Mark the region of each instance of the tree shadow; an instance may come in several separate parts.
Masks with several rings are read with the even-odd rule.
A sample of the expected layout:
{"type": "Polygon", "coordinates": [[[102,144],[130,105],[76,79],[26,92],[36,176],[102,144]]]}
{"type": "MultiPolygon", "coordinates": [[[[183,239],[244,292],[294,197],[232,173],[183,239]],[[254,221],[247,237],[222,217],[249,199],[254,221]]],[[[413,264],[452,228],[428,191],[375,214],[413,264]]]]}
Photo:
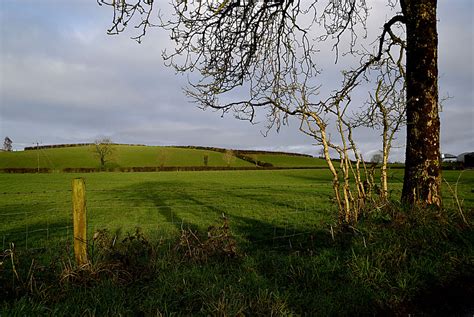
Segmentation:
{"type": "MultiPolygon", "coordinates": [[[[250,216],[241,214],[235,208],[230,210],[221,205],[216,204],[196,194],[195,188],[187,191],[185,182],[172,182],[150,181],[133,185],[122,189],[126,197],[137,199],[137,197],[147,203],[151,202],[155,207],[157,212],[163,217],[164,221],[169,223],[179,230],[184,227],[198,231],[202,231],[209,226],[219,224],[223,216],[229,220],[231,229],[238,239],[241,246],[248,250],[259,249],[270,249],[285,252],[303,251],[313,252],[318,249],[341,246],[347,249],[349,236],[342,238],[331,235],[331,231],[322,224],[316,224],[309,226],[305,223],[300,226],[295,224],[267,221],[250,216]],[[173,204],[178,205],[184,204],[192,206],[181,213],[173,204]]],[[[290,204],[267,197],[246,196],[239,192],[235,192],[219,188],[212,188],[212,195],[218,197],[222,196],[232,203],[235,200],[246,206],[250,206],[261,203],[283,208],[291,208],[290,204]]]]}
{"type": "MultiPolygon", "coordinates": [[[[205,277],[206,272],[214,275],[224,273],[220,284],[214,284],[215,289],[224,288],[223,284],[238,283],[243,279],[245,291],[249,293],[249,300],[262,296],[263,300],[271,303],[278,300],[272,297],[265,297],[265,294],[284,294],[287,288],[293,288],[292,297],[281,299],[290,307],[299,307],[297,313],[315,315],[325,311],[321,304],[328,306],[334,295],[331,292],[335,279],[339,280],[336,285],[351,279],[342,268],[341,252],[348,250],[348,244],[343,245],[337,236],[333,238],[328,230],[322,225],[316,224],[312,227],[287,225],[270,220],[262,219],[256,214],[236,208],[228,209],[218,200],[208,199],[209,195],[205,195],[194,187],[188,188],[186,182],[177,182],[150,181],[120,188],[116,190],[99,193],[101,200],[106,202],[118,197],[122,200],[138,201],[138,207],[153,205],[153,212],[158,213],[161,220],[169,223],[179,230],[183,225],[194,230],[204,231],[202,223],[218,224],[223,213],[229,221],[230,228],[236,239],[239,248],[245,256],[236,261],[226,262],[220,258],[215,262],[210,261],[199,266],[192,262],[174,263],[170,265],[181,265],[180,269],[186,272],[186,281],[199,284],[204,288],[211,282],[205,277]],[[190,205],[191,209],[181,212],[178,205],[190,205]],[[318,300],[313,300],[313,296],[317,296],[318,300]],[[298,292],[301,287],[305,291],[298,292]]],[[[227,188],[213,188],[209,190],[213,196],[226,196],[225,202],[231,204],[241,203],[247,208],[260,204],[266,205],[277,204],[284,209],[288,206],[282,201],[256,195],[247,195],[240,191],[227,188]]],[[[45,228],[45,221],[39,220],[28,224],[32,230],[45,228]]],[[[67,225],[70,221],[67,219],[48,224],[52,227],[67,225]]],[[[350,290],[337,292],[337,299],[341,301],[350,290]]],[[[22,229],[22,224],[10,227],[12,231],[22,229]]],[[[42,232],[38,232],[36,238],[40,241],[42,232]]],[[[69,241],[73,242],[71,230],[69,241]]],[[[179,274],[181,281],[183,274],[181,270],[179,274]]],[[[175,296],[183,296],[181,292],[175,296]]],[[[23,206],[27,209],[33,206],[23,206]]],[[[170,239],[177,238],[170,235],[170,239]]]]}
{"type": "Polygon", "coordinates": [[[321,183],[327,183],[329,187],[330,185],[331,187],[331,177],[332,177],[328,169],[324,167],[320,168],[307,170],[304,170],[308,172],[304,173],[287,173],[286,172],[285,177],[298,180],[302,180],[307,181],[321,183]],[[315,171],[316,169],[320,173],[316,174],[311,174],[310,171],[315,171]],[[327,173],[323,175],[321,171],[325,171],[327,173]]]}
{"type": "MultiPolygon", "coordinates": [[[[121,189],[124,193],[123,198],[139,199],[146,203],[152,203],[156,212],[161,215],[165,222],[172,224],[175,228],[179,229],[186,227],[196,231],[199,228],[198,224],[185,217],[176,211],[176,205],[190,205],[198,203],[187,193],[185,188],[186,184],[181,182],[160,182],[144,182],[121,189]]],[[[212,206],[205,206],[211,210],[212,210],[212,206]]],[[[187,209],[186,213],[191,213],[191,211],[187,209]]],[[[216,213],[220,211],[215,209],[216,213]]]]}

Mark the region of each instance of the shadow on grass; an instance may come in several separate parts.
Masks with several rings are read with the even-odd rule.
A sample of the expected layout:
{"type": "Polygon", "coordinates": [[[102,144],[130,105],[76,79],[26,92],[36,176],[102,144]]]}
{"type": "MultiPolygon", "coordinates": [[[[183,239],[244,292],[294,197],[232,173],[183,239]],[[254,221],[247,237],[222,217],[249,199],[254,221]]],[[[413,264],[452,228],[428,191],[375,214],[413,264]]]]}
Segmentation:
{"type": "MultiPolygon", "coordinates": [[[[438,243],[426,242],[412,246],[411,242],[430,237],[428,233],[421,232],[419,237],[407,229],[407,241],[399,234],[404,232],[381,227],[389,233],[367,237],[367,243],[352,232],[332,235],[323,223],[316,223],[312,226],[302,223],[290,226],[262,218],[248,210],[240,212],[238,208],[232,208],[230,213],[223,204],[215,204],[216,200],[206,198],[197,187],[189,187],[185,182],[156,182],[142,183],[121,189],[125,199],[143,200],[145,206],[154,205],[153,211],[159,214],[161,219],[179,230],[183,224],[190,228],[204,232],[206,226],[218,224],[223,213],[228,217],[232,232],[238,237],[239,247],[244,248],[242,256],[235,260],[225,260],[221,258],[198,264],[175,257],[172,252],[160,254],[155,259],[153,274],[146,278],[140,277],[132,284],[126,286],[109,281],[101,281],[87,288],[66,287],[64,301],[40,300],[41,305],[47,305],[49,310],[65,315],[92,312],[98,315],[120,314],[137,315],[179,314],[186,315],[327,315],[372,315],[381,311],[386,300],[403,300],[426,291],[425,282],[445,270],[445,261],[437,257],[444,254],[449,259],[463,254],[462,249],[453,251],[450,244],[444,249],[434,249],[432,255],[419,252],[432,244],[438,248],[438,243]],[[428,263],[438,262],[438,269],[430,273],[428,263]],[[177,206],[187,206],[192,208],[180,210],[177,206]]],[[[220,188],[209,188],[213,195],[224,197],[228,204],[238,203],[247,208],[258,205],[267,206],[280,204],[284,208],[284,202],[271,197],[245,196],[241,192],[220,188]]],[[[19,315],[28,315],[23,311],[14,311],[20,306],[13,302],[11,310],[19,315]]],[[[36,221],[28,226],[42,228],[44,221],[36,221]]],[[[398,307],[394,304],[385,312],[390,315],[397,313],[389,310],[398,307]]],[[[417,307],[409,307],[406,313],[417,312],[417,307]]],[[[426,301],[428,305],[434,302],[431,295],[426,301]]],[[[440,235],[439,241],[449,240],[440,235]]],[[[22,226],[11,226],[11,230],[20,228],[22,226]]],[[[33,305],[29,298],[25,305],[33,305]]],[[[370,230],[378,230],[374,225],[370,230]]]]}
{"type": "Polygon", "coordinates": [[[49,203],[24,203],[7,204],[3,206],[0,215],[2,222],[0,226],[0,246],[4,249],[10,248],[12,242],[18,250],[34,248],[47,248],[58,243],[58,241],[63,241],[67,239],[72,239],[72,220],[66,208],[63,213],[62,208],[51,208],[54,206],[49,203]]]}
{"type": "Polygon", "coordinates": [[[202,197],[202,193],[194,187],[188,190],[186,183],[178,182],[145,182],[121,189],[131,199],[141,199],[145,203],[152,203],[156,208],[156,212],[162,216],[165,222],[171,224],[180,231],[183,227],[202,232],[209,226],[219,224],[223,215],[229,219],[231,229],[238,239],[241,246],[248,251],[257,250],[271,250],[285,252],[305,251],[312,253],[317,249],[338,247],[348,251],[352,235],[332,236],[329,227],[325,227],[325,222],[311,223],[284,222],[283,220],[267,221],[259,219],[257,215],[253,216],[250,211],[246,209],[246,216],[238,210],[235,205],[236,200],[244,208],[249,208],[256,205],[266,205],[276,207],[285,211],[293,209],[291,202],[276,199],[270,195],[266,196],[252,195],[248,197],[237,191],[230,191],[225,188],[211,188],[213,197],[223,197],[225,202],[233,208],[226,208],[225,204],[216,204],[214,200],[202,197]],[[176,209],[176,205],[190,207],[182,210],[176,209]]]}
{"type": "Polygon", "coordinates": [[[186,194],[184,183],[176,182],[144,182],[133,186],[124,188],[124,198],[137,199],[141,200],[145,203],[152,203],[157,213],[162,216],[165,222],[172,225],[178,229],[185,227],[195,230],[198,228],[197,224],[182,216],[180,212],[176,210],[176,205],[183,206],[183,204],[190,204],[189,200],[190,196],[186,194]]]}
{"type": "MultiPolygon", "coordinates": [[[[207,262],[197,264],[190,261],[175,260],[173,254],[159,255],[159,268],[153,281],[137,281],[135,286],[120,289],[119,296],[128,305],[113,302],[123,309],[129,305],[137,308],[130,314],[152,314],[151,307],[167,307],[169,313],[178,312],[185,315],[216,314],[239,315],[286,315],[290,314],[329,315],[340,313],[337,302],[344,302],[355,313],[374,312],[370,306],[371,296],[363,285],[355,284],[351,288],[339,287],[351,279],[344,267],[344,258],[350,249],[352,236],[342,239],[340,235],[333,238],[323,224],[305,225],[288,225],[259,218],[247,210],[241,213],[238,208],[227,209],[219,200],[208,199],[195,187],[188,188],[185,182],[142,182],[120,189],[124,199],[143,200],[144,206],[154,205],[153,211],[159,214],[161,219],[179,230],[183,225],[204,234],[208,225],[220,225],[222,215],[228,218],[230,227],[237,240],[242,256],[236,259],[211,259],[207,262]],[[133,293],[135,287],[145,287],[153,296],[141,292],[133,293]],[[140,305],[133,304],[127,298],[135,298],[140,305]],[[187,206],[191,208],[180,210],[178,206],[187,206]]],[[[285,202],[276,200],[270,196],[257,198],[253,195],[248,197],[237,191],[233,192],[225,188],[211,188],[212,195],[225,198],[225,202],[232,204],[238,201],[242,206],[269,205],[274,204],[286,210],[285,202]]],[[[105,300],[97,312],[109,311],[105,300]]],[[[108,296],[99,291],[97,296],[108,296]]],[[[91,295],[81,293],[82,297],[91,295]]],[[[86,302],[83,307],[89,307],[86,302]]]]}
{"type": "Polygon", "coordinates": [[[301,181],[301,180],[309,183],[313,183],[315,182],[321,184],[326,184],[326,182],[329,188],[331,185],[332,180],[330,172],[326,167],[322,167],[317,169],[305,171],[305,173],[285,173],[285,176],[289,178],[294,179],[301,181]]]}

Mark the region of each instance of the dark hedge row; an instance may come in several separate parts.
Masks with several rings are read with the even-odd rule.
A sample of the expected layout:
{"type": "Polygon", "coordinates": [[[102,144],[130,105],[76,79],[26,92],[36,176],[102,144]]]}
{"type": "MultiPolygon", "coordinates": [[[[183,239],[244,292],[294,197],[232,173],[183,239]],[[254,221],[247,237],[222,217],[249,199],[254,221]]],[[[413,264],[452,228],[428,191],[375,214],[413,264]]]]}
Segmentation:
{"type": "Polygon", "coordinates": [[[50,168],[1,168],[0,171],[0,173],[44,173],[52,173],[54,170],[50,168]]]}
{"type": "Polygon", "coordinates": [[[103,170],[99,168],[65,168],[61,170],[57,170],[49,168],[6,168],[0,169],[0,173],[20,173],[18,174],[27,173],[51,173],[55,172],[72,173],[92,173],[104,171],[105,172],[162,172],[185,171],[213,171],[246,170],[272,170],[295,169],[322,169],[326,167],[275,167],[271,166],[261,167],[254,166],[250,167],[235,167],[213,166],[187,166],[183,167],[173,166],[167,166],[161,167],[157,166],[155,167],[122,167],[110,168],[103,170]]]}
{"type": "MultiPolygon", "coordinates": [[[[24,149],[25,151],[30,150],[44,149],[61,148],[77,147],[90,146],[95,144],[93,143],[76,143],[72,144],[63,144],[45,145],[37,146],[25,147],[24,149]]],[[[146,145],[140,144],[123,144],[113,143],[113,145],[135,146],[144,146],[146,145]]]]}
{"type": "Polygon", "coordinates": [[[37,146],[25,147],[24,149],[25,151],[29,150],[46,149],[57,148],[61,148],[76,147],[89,146],[93,144],[91,143],[76,143],[74,144],[64,144],[46,145],[37,146]]]}
{"type": "Polygon", "coordinates": [[[307,157],[311,158],[314,156],[307,154],[298,153],[290,152],[272,151],[252,150],[238,150],[237,152],[241,154],[245,154],[249,155],[250,154],[259,155],[263,154],[276,155],[286,155],[303,157],[307,157]]]}
{"type": "MultiPolygon", "coordinates": [[[[313,157],[313,156],[306,154],[287,152],[274,151],[252,150],[233,150],[233,152],[237,155],[235,156],[242,155],[262,155],[266,154],[275,155],[289,155],[294,156],[309,157],[313,157]]],[[[180,148],[193,149],[214,151],[223,153],[224,152],[229,149],[227,149],[214,147],[196,146],[175,146],[173,147],[180,148]]]]}
{"type": "Polygon", "coordinates": [[[237,153],[234,153],[236,157],[251,163],[254,164],[259,167],[263,167],[267,168],[269,167],[273,167],[273,164],[270,163],[257,160],[249,156],[241,154],[241,152],[237,151],[237,153]]]}
{"type": "MultiPolygon", "coordinates": [[[[305,154],[288,152],[274,151],[252,150],[233,150],[236,156],[243,155],[262,155],[266,154],[275,155],[287,155],[305,157],[312,157],[311,155],[305,154]]],[[[95,145],[92,143],[74,143],[72,144],[57,144],[49,145],[31,146],[23,148],[25,151],[30,150],[60,148],[78,147],[95,145]]],[[[171,147],[192,149],[205,150],[220,152],[223,153],[228,149],[214,147],[196,146],[169,146],[171,147]]],[[[135,146],[147,146],[142,144],[127,144],[113,143],[114,145],[135,146]]]]}
{"type": "Polygon", "coordinates": [[[463,170],[464,168],[464,164],[461,162],[442,162],[441,166],[442,168],[442,170],[463,170]]]}

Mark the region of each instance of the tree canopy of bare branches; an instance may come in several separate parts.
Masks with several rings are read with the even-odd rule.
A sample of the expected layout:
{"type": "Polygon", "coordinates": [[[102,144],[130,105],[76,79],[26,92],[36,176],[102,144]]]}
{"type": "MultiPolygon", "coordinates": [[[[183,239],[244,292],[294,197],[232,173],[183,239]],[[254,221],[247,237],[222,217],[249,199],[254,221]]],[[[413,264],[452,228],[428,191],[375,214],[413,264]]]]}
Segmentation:
{"type": "Polygon", "coordinates": [[[7,136],[8,137],[5,137],[3,145],[3,149],[4,151],[8,151],[8,152],[12,151],[12,145],[13,141],[7,136]]]}
{"type": "Polygon", "coordinates": [[[105,137],[95,140],[95,141],[92,149],[94,153],[99,160],[100,162],[100,169],[103,170],[105,169],[106,163],[111,161],[113,157],[113,155],[115,151],[114,144],[110,138],[105,137]]]}
{"type": "MultiPolygon", "coordinates": [[[[330,162],[329,149],[334,149],[338,153],[344,178],[348,178],[350,173],[359,173],[359,163],[351,167],[351,156],[358,162],[362,161],[352,134],[354,125],[349,111],[353,92],[363,81],[371,81],[370,70],[381,69],[381,74],[375,82],[376,88],[370,103],[374,119],[371,124],[379,124],[388,129],[384,134],[387,140],[393,138],[392,132],[398,130],[406,111],[407,136],[405,177],[402,200],[410,204],[441,205],[440,187],[441,175],[439,164],[439,132],[437,66],[436,0],[385,0],[393,9],[393,16],[385,21],[373,48],[362,51],[356,49],[357,41],[366,35],[366,21],[371,8],[365,0],[316,1],[290,0],[176,0],[171,2],[173,17],[169,20],[159,22],[160,26],[168,30],[176,49],[164,54],[165,61],[179,72],[199,72],[199,78],[189,83],[186,93],[203,108],[220,109],[223,113],[232,112],[237,118],[254,121],[258,110],[262,108],[268,121],[268,128],[279,128],[291,116],[300,120],[300,130],[313,137],[323,147],[324,155],[334,176],[336,197],[339,191],[338,169],[330,162]],[[317,56],[321,41],[332,41],[336,62],[342,54],[351,54],[361,59],[359,66],[344,71],[341,87],[323,98],[319,94],[317,56]],[[335,139],[327,131],[331,123],[339,136],[335,139]],[[234,91],[245,92],[246,98],[233,99],[234,91]],[[402,95],[392,94],[397,89],[403,89],[402,95]],[[394,110],[401,102],[404,109],[394,110]],[[394,124],[385,125],[387,119],[394,124]]],[[[109,33],[120,33],[135,17],[139,17],[135,26],[140,30],[135,40],[140,41],[152,24],[151,18],[156,2],[149,0],[98,0],[100,4],[107,4],[113,8],[113,22],[109,33]]],[[[346,209],[346,221],[358,215],[347,215],[347,208],[357,200],[349,191],[349,186],[345,182],[340,210],[346,209]]],[[[363,188],[357,184],[359,195],[364,196],[363,188]]]]}

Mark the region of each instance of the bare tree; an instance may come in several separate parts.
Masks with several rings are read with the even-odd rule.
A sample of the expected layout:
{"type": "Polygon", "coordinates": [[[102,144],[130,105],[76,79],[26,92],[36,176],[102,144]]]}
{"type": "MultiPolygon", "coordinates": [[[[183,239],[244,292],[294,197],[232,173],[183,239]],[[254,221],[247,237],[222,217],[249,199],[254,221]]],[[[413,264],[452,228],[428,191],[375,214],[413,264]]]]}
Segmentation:
{"type": "MultiPolygon", "coordinates": [[[[196,82],[191,82],[186,92],[204,108],[220,109],[223,113],[234,112],[237,118],[254,121],[259,108],[265,110],[270,127],[280,128],[291,116],[300,120],[302,132],[312,135],[322,146],[331,171],[337,175],[336,167],[330,164],[328,149],[333,147],[340,156],[341,168],[345,180],[353,169],[347,156],[351,151],[357,162],[361,160],[351,134],[352,128],[347,116],[352,93],[371,68],[377,66],[395,45],[401,46],[407,55],[402,60],[406,67],[406,103],[407,135],[406,164],[402,200],[410,204],[441,205],[441,174],[440,169],[437,67],[437,0],[385,0],[396,12],[385,23],[373,50],[362,55],[360,66],[346,71],[341,88],[326,98],[320,98],[315,77],[320,72],[316,66],[318,42],[332,39],[337,62],[341,50],[356,56],[360,53],[356,48],[358,39],[365,36],[365,25],[370,9],[365,0],[318,1],[286,0],[261,1],[207,0],[172,1],[175,18],[161,25],[169,30],[176,45],[174,52],[163,57],[180,72],[198,71],[202,77],[196,82]],[[230,91],[247,90],[247,98],[224,103],[219,100],[231,97],[230,91]],[[340,144],[333,143],[328,132],[329,124],[334,124],[340,138],[340,144]]],[[[147,0],[98,1],[113,7],[113,23],[109,33],[119,33],[131,22],[134,16],[141,16],[136,26],[142,31],[135,39],[140,42],[151,23],[154,2],[147,0]]],[[[334,176],[335,188],[339,180],[334,176]]],[[[358,170],[359,162],[354,167],[358,170]]]]}
{"type": "Polygon", "coordinates": [[[383,156],[381,152],[373,154],[370,160],[371,163],[379,164],[382,163],[383,160],[383,156]]]}
{"type": "Polygon", "coordinates": [[[105,137],[95,140],[95,141],[92,149],[96,156],[100,161],[100,169],[103,170],[105,169],[106,163],[111,161],[115,152],[114,144],[110,138],[105,137]]]}
{"type": "Polygon", "coordinates": [[[158,157],[157,157],[160,168],[163,168],[167,162],[169,158],[169,152],[167,148],[163,147],[161,147],[158,151],[158,157]]]}
{"type": "Polygon", "coordinates": [[[386,57],[374,66],[374,72],[378,73],[376,81],[376,86],[368,101],[360,114],[355,119],[355,125],[360,124],[364,126],[376,129],[381,130],[382,142],[382,151],[376,154],[371,158],[371,162],[381,164],[380,169],[380,195],[383,200],[388,200],[388,176],[387,171],[390,152],[397,133],[401,127],[405,124],[406,104],[405,69],[403,63],[404,51],[407,44],[401,40],[387,52],[386,57]],[[397,49],[392,48],[397,47],[397,49]]]}
{"type": "Polygon", "coordinates": [[[5,137],[3,145],[3,149],[4,151],[8,151],[8,152],[12,151],[12,143],[13,143],[11,139],[7,136],[8,137],[5,137]]]}
{"type": "Polygon", "coordinates": [[[320,159],[324,158],[324,150],[322,147],[318,152],[318,158],[322,158],[320,159]]]}
{"type": "Polygon", "coordinates": [[[227,149],[223,154],[223,159],[226,163],[228,168],[229,167],[230,167],[232,163],[236,161],[236,157],[233,150],[231,150],[227,149]]]}

